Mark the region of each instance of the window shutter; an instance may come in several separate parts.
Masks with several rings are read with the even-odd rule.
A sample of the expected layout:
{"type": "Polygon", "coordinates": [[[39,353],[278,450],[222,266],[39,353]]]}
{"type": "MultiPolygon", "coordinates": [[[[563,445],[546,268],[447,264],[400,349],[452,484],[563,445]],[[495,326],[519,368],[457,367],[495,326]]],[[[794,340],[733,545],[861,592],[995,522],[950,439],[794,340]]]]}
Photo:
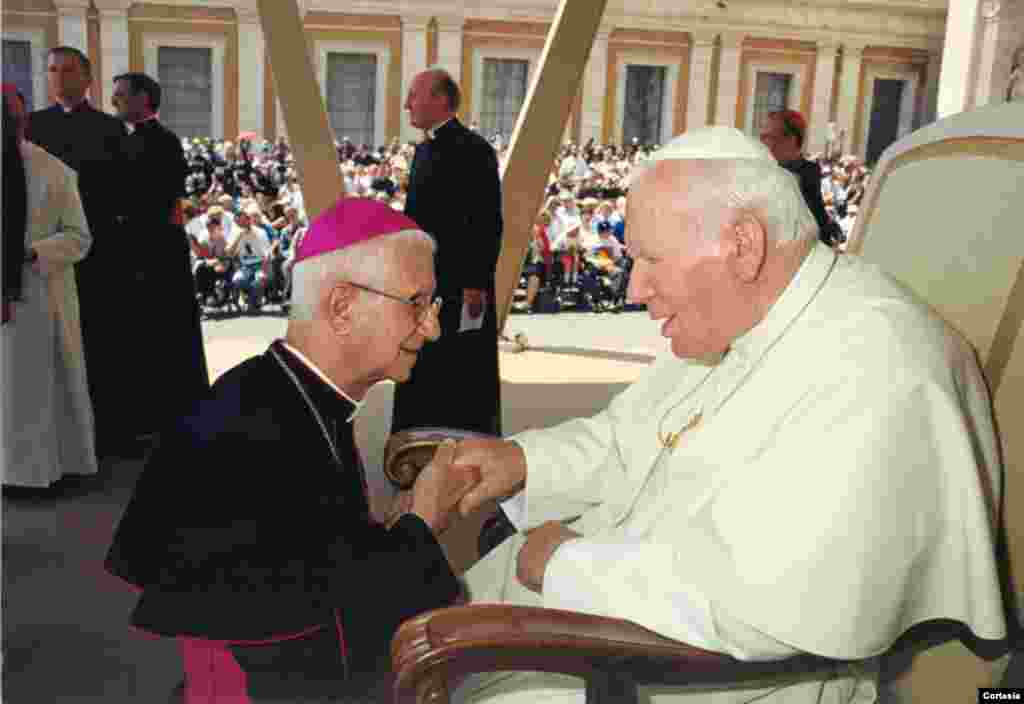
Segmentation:
{"type": "Polygon", "coordinates": [[[161,107],[159,111],[161,122],[182,138],[211,137],[213,132],[212,49],[197,47],[158,47],[158,78],[162,91],[161,107]]]}

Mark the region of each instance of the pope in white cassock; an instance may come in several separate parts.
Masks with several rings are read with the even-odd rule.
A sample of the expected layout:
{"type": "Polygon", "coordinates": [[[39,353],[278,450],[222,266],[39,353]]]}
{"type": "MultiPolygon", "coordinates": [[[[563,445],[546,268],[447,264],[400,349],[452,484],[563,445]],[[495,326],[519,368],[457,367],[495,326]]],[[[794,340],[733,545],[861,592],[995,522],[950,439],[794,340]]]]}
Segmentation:
{"type": "MultiPolygon", "coordinates": [[[[793,179],[762,146],[733,128],[711,127],[678,136],[641,167],[630,192],[628,244],[635,261],[628,298],[646,305],[672,349],[598,415],[500,440],[462,442],[455,464],[480,465],[482,481],[459,505],[464,516],[488,500],[512,496],[502,507],[521,534],[504,542],[466,573],[471,600],[544,606],[630,620],[670,638],[746,660],[782,659],[802,652],[856,662],[830,673],[760,688],[641,689],[651,702],[787,702],[873,702],[878,698],[877,660],[911,625],[935,619],[959,620],[982,639],[1004,639],[1006,632],[993,548],[1001,470],[987,389],[971,346],[913,295],[873,266],[818,244],[816,226],[793,179]]],[[[472,677],[460,686],[453,699],[462,702],[583,702],[583,682],[577,678],[537,672],[472,677]]]]}

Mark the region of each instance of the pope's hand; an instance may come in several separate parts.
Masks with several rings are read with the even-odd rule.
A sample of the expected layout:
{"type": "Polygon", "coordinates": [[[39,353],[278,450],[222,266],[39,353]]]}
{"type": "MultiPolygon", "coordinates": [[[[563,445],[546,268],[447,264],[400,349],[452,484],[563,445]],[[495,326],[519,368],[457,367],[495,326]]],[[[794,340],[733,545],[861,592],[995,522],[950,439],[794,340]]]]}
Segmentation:
{"type": "Polygon", "coordinates": [[[431,462],[422,470],[413,487],[411,512],[420,516],[437,536],[447,529],[454,511],[460,500],[479,480],[479,470],[473,466],[452,466],[455,453],[455,441],[447,440],[440,444],[431,462]]]}
{"type": "Polygon", "coordinates": [[[526,458],[520,446],[512,442],[498,439],[473,439],[460,442],[455,459],[455,467],[476,467],[479,471],[480,482],[463,497],[459,505],[459,511],[463,516],[467,516],[489,501],[504,499],[522,490],[526,476],[526,458]]]}
{"type": "Polygon", "coordinates": [[[559,546],[567,541],[581,536],[558,521],[550,521],[528,532],[526,541],[518,552],[516,575],[521,584],[530,590],[538,593],[542,593],[544,576],[548,562],[559,546]]]}

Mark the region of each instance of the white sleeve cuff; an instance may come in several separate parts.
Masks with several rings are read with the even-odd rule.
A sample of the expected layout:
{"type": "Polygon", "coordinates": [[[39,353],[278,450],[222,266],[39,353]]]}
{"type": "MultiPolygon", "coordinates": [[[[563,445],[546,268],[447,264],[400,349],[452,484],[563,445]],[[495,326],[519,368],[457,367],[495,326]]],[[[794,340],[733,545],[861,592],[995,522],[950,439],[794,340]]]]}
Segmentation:
{"type": "Polygon", "coordinates": [[[526,507],[526,491],[521,491],[508,499],[498,503],[509,521],[518,532],[522,532],[524,528],[527,514],[526,507]]]}
{"type": "Polygon", "coordinates": [[[543,579],[543,605],[548,608],[560,609],[631,621],[669,638],[710,651],[724,653],[745,661],[782,659],[798,654],[798,650],[733,617],[718,604],[713,604],[703,591],[679,577],[671,546],[627,539],[579,538],[562,543],[549,560],[543,579]]]}
{"type": "MultiPolygon", "coordinates": [[[[613,618],[625,618],[649,627],[630,609],[623,610],[624,605],[619,599],[623,590],[633,592],[638,602],[634,605],[647,608],[655,605],[641,606],[646,596],[655,596],[650,589],[633,590],[628,584],[619,583],[615,588],[605,588],[604,577],[620,577],[613,569],[609,575],[609,567],[621,563],[624,555],[634,553],[638,543],[631,541],[609,541],[598,539],[579,538],[565,542],[554,553],[548,563],[543,580],[544,607],[574,611],[613,618]]],[[[677,585],[667,596],[670,601],[675,625],[673,637],[691,645],[713,651],[725,652],[717,636],[710,606],[706,597],[696,588],[685,585],[677,585]]],[[[658,596],[658,601],[666,600],[658,596]]]]}

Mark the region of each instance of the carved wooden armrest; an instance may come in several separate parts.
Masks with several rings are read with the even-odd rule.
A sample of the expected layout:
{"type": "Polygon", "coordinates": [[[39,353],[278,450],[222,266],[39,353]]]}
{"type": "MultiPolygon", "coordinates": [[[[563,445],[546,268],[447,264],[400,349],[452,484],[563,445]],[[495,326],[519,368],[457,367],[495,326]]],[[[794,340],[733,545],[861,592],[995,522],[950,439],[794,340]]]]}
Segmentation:
{"type": "Polygon", "coordinates": [[[391,644],[396,703],[447,704],[450,689],[468,674],[497,671],[533,671],[561,673],[579,676],[587,681],[588,701],[601,701],[601,689],[605,700],[620,702],[635,701],[635,684],[686,684],[742,681],[832,666],[836,662],[806,655],[782,661],[752,663],[686,645],[659,635],[632,622],[565,611],[521,606],[482,604],[435,610],[403,623],[391,644]],[[634,693],[610,691],[624,682],[634,693]]]}
{"type": "Polygon", "coordinates": [[[385,475],[395,488],[402,490],[410,489],[421,471],[432,459],[439,444],[446,439],[453,439],[457,441],[474,438],[491,438],[495,436],[465,430],[441,427],[419,427],[408,429],[392,434],[386,443],[383,470],[385,475]]]}

